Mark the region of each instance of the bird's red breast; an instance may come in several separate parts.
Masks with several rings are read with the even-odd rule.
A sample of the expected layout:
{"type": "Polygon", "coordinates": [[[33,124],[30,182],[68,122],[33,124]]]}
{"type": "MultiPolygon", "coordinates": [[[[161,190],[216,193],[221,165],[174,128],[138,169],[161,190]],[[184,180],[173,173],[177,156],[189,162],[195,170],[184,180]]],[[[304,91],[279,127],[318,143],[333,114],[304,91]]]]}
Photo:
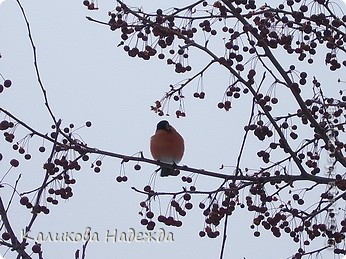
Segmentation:
{"type": "MultiPolygon", "coordinates": [[[[182,136],[166,121],[162,121],[158,123],[157,128],[155,134],[151,137],[150,146],[150,150],[153,158],[162,162],[169,163],[176,163],[176,164],[180,162],[183,156],[184,152],[184,140],[182,136]]],[[[171,173],[166,170],[166,172],[171,173]]],[[[161,174],[162,176],[163,170],[161,174]]]]}

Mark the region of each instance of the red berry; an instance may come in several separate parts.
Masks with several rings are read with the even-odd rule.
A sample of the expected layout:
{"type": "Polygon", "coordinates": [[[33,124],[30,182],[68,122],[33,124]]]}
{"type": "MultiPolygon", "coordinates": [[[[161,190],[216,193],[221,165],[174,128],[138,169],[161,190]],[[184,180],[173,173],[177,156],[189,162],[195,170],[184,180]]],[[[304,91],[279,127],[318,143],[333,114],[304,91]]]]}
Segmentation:
{"type": "Polygon", "coordinates": [[[176,221],[175,222],[174,226],[179,227],[183,226],[182,225],[182,221],[178,220],[176,221]]]}
{"type": "Polygon", "coordinates": [[[8,86],[9,88],[12,84],[11,80],[7,79],[4,81],[4,87],[8,88],[8,86]]]}
{"type": "Polygon", "coordinates": [[[191,199],[191,195],[189,193],[185,193],[183,197],[185,201],[186,200],[187,201],[191,199]]]}
{"type": "Polygon", "coordinates": [[[271,101],[273,104],[277,104],[278,102],[278,98],[275,97],[271,99],[271,101]]]}
{"type": "Polygon", "coordinates": [[[4,120],[0,122],[0,130],[7,130],[10,126],[10,122],[6,121],[8,120],[4,120]]]}
{"type": "Polygon", "coordinates": [[[152,211],[148,211],[146,214],[146,216],[150,219],[152,219],[154,217],[154,213],[152,211]]]}
{"type": "Polygon", "coordinates": [[[102,165],[102,161],[100,160],[98,160],[94,163],[98,166],[101,166],[102,165]]]}
{"type": "Polygon", "coordinates": [[[147,226],[147,230],[151,231],[152,230],[153,230],[155,226],[155,222],[151,221],[149,222],[148,222],[147,226]]]}
{"type": "Polygon", "coordinates": [[[147,225],[148,224],[148,220],[147,219],[143,219],[140,221],[141,225],[147,225]]]}
{"type": "Polygon", "coordinates": [[[11,237],[9,233],[5,232],[2,234],[2,238],[5,240],[9,240],[11,237]]]}
{"type": "Polygon", "coordinates": [[[164,222],[166,219],[166,217],[162,215],[159,215],[158,218],[159,223],[160,222],[164,222]]]}
{"type": "Polygon", "coordinates": [[[10,165],[14,167],[18,167],[19,165],[19,161],[15,159],[13,159],[10,161],[10,165]]]}
{"type": "Polygon", "coordinates": [[[218,104],[218,108],[222,109],[223,107],[224,109],[224,103],[223,102],[219,102],[218,104]]]}
{"type": "Polygon", "coordinates": [[[46,207],[44,206],[42,209],[43,213],[45,214],[49,214],[50,212],[50,210],[46,207]]]}
{"type": "Polygon", "coordinates": [[[25,205],[29,202],[29,198],[25,196],[23,196],[22,198],[21,196],[20,203],[21,205],[25,205]]]}
{"type": "Polygon", "coordinates": [[[148,185],[144,187],[144,191],[146,192],[150,192],[151,191],[151,187],[148,185]]]}
{"type": "Polygon", "coordinates": [[[41,245],[40,244],[36,244],[32,246],[32,249],[33,253],[40,253],[41,251],[41,245]]]}
{"type": "Polygon", "coordinates": [[[193,205],[193,204],[189,202],[185,204],[185,208],[188,210],[192,209],[193,205]]]}

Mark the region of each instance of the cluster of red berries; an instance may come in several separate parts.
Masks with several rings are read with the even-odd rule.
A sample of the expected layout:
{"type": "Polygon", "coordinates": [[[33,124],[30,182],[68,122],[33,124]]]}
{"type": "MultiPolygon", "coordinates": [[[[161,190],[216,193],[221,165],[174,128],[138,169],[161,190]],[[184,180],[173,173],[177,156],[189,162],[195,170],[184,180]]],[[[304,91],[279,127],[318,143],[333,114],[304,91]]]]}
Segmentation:
{"type": "Polygon", "coordinates": [[[42,212],[45,214],[49,214],[50,210],[45,206],[38,205],[40,204],[34,205],[32,204],[27,196],[22,196],[20,200],[20,204],[27,207],[29,209],[31,209],[32,213],[38,214],[42,212]]]}
{"type": "Polygon", "coordinates": [[[12,81],[9,79],[5,79],[3,83],[4,84],[0,84],[0,93],[2,93],[4,89],[4,88],[8,88],[12,85],[12,81]]]}
{"type": "Polygon", "coordinates": [[[244,128],[247,132],[248,130],[253,131],[255,136],[260,140],[263,141],[266,137],[270,137],[273,136],[273,132],[267,125],[266,126],[262,120],[259,120],[255,123],[257,124],[251,124],[247,126],[244,127],[244,128]]]}
{"type": "Polygon", "coordinates": [[[32,252],[35,253],[41,253],[41,244],[36,243],[36,245],[35,243],[32,247],[32,252]]]}
{"type": "MultiPolygon", "coordinates": [[[[127,14],[129,9],[126,5],[116,6],[116,13],[109,13],[110,19],[108,23],[111,30],[115,30],[120,29],[122,34],[121,35],[122,40],[124,41],[134,37],[136,38],[136,42],[135,46],[131,47],[128,44],[123,47],[130,57],[137,57],[148,60],[159,52],[155,49],[158,45],[162,50],[170,46],[171,46],[178,33],[180,38],[185,38],[185,43],[188,43],[187,39],[193,36],[193,32],[184,28],[178,32],[175,29],[174,16],[165,16],[160,8],[156,11],[157,15],[155,25],[151,26],[145,26],[128,24],[126,20],[124,20],[125,14],[127,14]],[[152,36],[157,38],[157,44],[152,45],[148,39],[152,36]],[[143,47],[139,47],[139,40],[143,41],[143,47]]],[[[177,51],[173,47],[168,51],[172,58],[167,58],[167,65],[175,65],[175,71],[178,73],[183,73],[191,71],[191,67],[187,61],[189,56],[187,52],[189,49],[180,47],[177,51]]],[[[164,59],[165,55],[161,50],[157,57],[160,59],[164,59]]]]}
{"type": "Polygon", "coordinates": [[[169,216],[167,217],[163,215],[159,215],[158,218],[157,218],[159,222],[163,223],[167,226],[170,226],[181,227],[183,223],[181,222],[183,221],[173,218],[175,217],[169,216]]]}
{"type": "MultiPolygon", "coordinates": [[[[121,182],[126,182],[128,181],[128,177],[125,175],[120,175],[116,177],[116,181],[120,183],[121,182]]],[[[141,165],[137,163],[138,164],[135,164],[133,168],[134,168],[135,171],[140,171],[141,169],[141,165]]],[[[126,162],[130,161],[126,158],[122,160],[124,161],[122,162],[126,162]]],[[[147,191],[147,188],[152,188],[149,186],[146,188],[145,188],[147,191]]]]}
{"type": "Polygon", "coordinates": [[[4,120],[0,122],[0,130],[5,131],[4,134],[5,140],[10,143],[12,143],[15,137],[14,132],[15,131],[10,129],[14,128],[14,123],[6,120],[4,120]],[[8,130],[10,131],[7,131],[8,130]]]}
{"type": "Polygon", "coordinates": [[[89,1],[90,0],[84,0],[83,3],[83,5],[87,7],[88,10],[98,10],[98,8],[94,1],[93,0],[89,1]]]}
{"type": "Polygon", "coordinates": [[[101,169],[102,161],[98,159],[98,160],[95,161],[95,163],[92,163],[91,168],[93,168],[94,172],[96,173],[100,173],[101,169]]]}
{"type": "MultiPolygon", "coordinates": [[[[234,85],[230,85],[226,90],[223,102],[219,102],[217,105],[219,109],[224,109],[227,111],[229,111],[232,106],[231,105],[232,98],[238,99],[241,96],[240,91],[241,91],[240,87],[234,85]]],[[[248,93],[248,89],[246,87],[244,90],[243,88],[243,93],[248,93]]]]}
{"type": "Polygon", "coordinates": [[[217,203],[210,204],[205,210],[205,205],[206,204],[202,203],[199,204],[199,208],[204,209],[203,214],[205,217],[205,221],[206,225],[204,229],[204,230],[199,232],[199,236],[202,237],[206,236],[206,235],[210,238],[214,238],[218,237],[220,233],[217,229],[219,225],[222,218],[227,214],[227,215],[231,215],[233,211],[236,207],[232,206],[234,202],[232,200],[229,204],[225,206],[227,207],[221,206],[217,203]]]}
{"type": "Polygon", "coordinates": [[[182,176],[181,179],[183,182],[192,183],[192,178],[189,176],[182,176]]]}
{"type": "Polygon", "coordinates": [[[120,183],[121,182],[126,182],[128,179],[128,177],[124,175],[125,176],[118,176],[116,177],[116,181],[120,183]]]}
{"type": "MultiPolygon", "coordinates": [[[[183,225],[182,221],[172,215],[179,215],[183,217],[187,214],[186,210],[190,210],[193,208],[193,204],[191,202],[191,193],[185,192],[181,197],[177,198],[176,196],[170,201],[169,206],[171,207],[170,212],[168,216],[162,215],[157,216],[158,223],[159,221],[167,226],[171,226],[180,227],[183,225]],[[171,213],[173,208],[176,213],[171,213]]],[[[147,229],[151,230],[155,225],[153,220],[154,214],[150,208],[150,202],[151,201],[147,200],[140,203],[141,208],[145,210],[145,212],[140,212],[140,215],[144,216],[141,221],[141,224],[147,226],[147,229]]],[[[144,187],[144,191],[148,193],[150,199],[155,196],[155,193],[149,185],[144,187]]],[[[196,191],[193,187],[191,191],[196,191]]]]}
{"type": "MultiPolygon", "coordinates": [[[[155,228],[156,224],[153,220],[154,216],[154,214],[150,208],[150,204],[144,201],[140,203],[141,208],[145,210],[144,214],[143,212],[138,213],[143,216],[145,217],[143,218],[142,218],[140,222],[142,226],[143,225],[146,226],[147,230],[151,231],[152,230],[155,228]]],[[[151,187],[149,185],[149,187],[151,191],[151,187]]]]}
{"type": "MultiPolygon", "coordinates": [[[[163,110],[166,103],[165,101],[163,106],[162,107],[161,101],[156,101],[154,107],[152,104],[151,109],[152,110],[160,116],[164,116],[165,114],[163,110]]],[[[186,114],[184,110],[183,111],[184,106],[182,104],[182,98],[176,97],[178,98],[174,98],[174,100],[180,101],[180,105],[179,109],[177,109],[175,113],[177,117],[178,118],[182,117],[186,117],[186,114]]],[[[166,97],[162,98],[165,99],[166,97]]]]}
{"type": "Polygon", "coordinates": [[[160,116],[163,116],[164,115],[163,108],[160,101],[156,101],[155,104],[155,106],[151,106],[151,110],[152,110],[160,116]]]}
{"type": "MultiPolygon", "coordinates": [[[[207,48],[211,52],[213,36],[227,34],[223,47],[224,56],[218,59],[220,64],[233,69],[235,83],[227,87],[223,101],[218,104],[219,108],[229,111],[232,101],[251,91],[256,102],[264,112],[255,117],[256,121],[245,127],[245,131],[252,131],[257,138],[262,141],[274,136],[273,125],[258,118],[271,112],[279,101],[270,89],[266,94],[259,93],[251,87],[255,84],[256,69],[250,59],[256,56],[261,62],[270,49],[274,50],[282,48],[289,54],[296,55],[299,60],[310,64],[314,62],[313,58],[319,49],[318,45],[326,45],[328,52],[325,60],[332,70],[340,69],[342,62],[337,57],[337,49],[342,48],[346,39],[340,29],[346,21],[346,16],[339,19],[335,16],[323,14],[323,10],[327,10],[328,1],[319,0],[310,5],[298,0],[288,0],[274,9],[266,5],[255,11],[244,12],[243,9],[256,9],[255,1],[236,0],[228,2],[215,1],[211,7],[206,0],[202,2],[202,6],[217,15],[199,22],[198,26],[194,26],[197,19],[193,19],[193,13],[187,15],[189,26],[181,16],[166,15],[159,9],[153,14],[147,16],[141,11],[131,10],[124,4],[117,6],[116,13],[110,13],[110,30],[120,30],[125,50],[130,57],[137,57],[147,60],[156,55],[161,59],[166,59],[168,64],[173,66],[178,74],[192,70],[187,61],[189,57],[188,46],[197,43],[193,39],[198,31],[202,31],[206,38],[205,44],[198,45],[207,48]],[[239,16],[239,20],[248,20],[242,26],[236,25],[230,28],[227,19],[228,15],[239,16]],[[321,12],[310,17],[305,15],[317,6],[321,12]],[[222,32],[216,30],[218,22],[223,22],[222,32]],[[132,12],[138,14],[134,19],[130,19],[132,12]],[[173,44],[178,41],[184,44],[173,44]]],[[[278,197],[266,193],[264,187],[272,169],[257,172],[258,181],[250,187],[244,203],[239,202],[238,192],[228,189],[221,203],[212,201],[207,205],[202,202],[200,206],[205,217],[205,229],[199,233],[203,236],[216,237],[220,234],[217,228],[223,216],[232,214],[236,206],[244,208],[256,214],[251,228],[255,229],[254,236],[260,236],[260,226],[272,233],[276,238],[287,232],[295,242],[300,242],[304,245],[309,245],[309,240],[303,240],[306,236],[312,240],[316,237],[326,234],[335,244],[344,239],[344,230],[328,232],[325,224],[311,224],[311,221],[303,220],[303,212],[291,206],[295,205],[304,206],[304,197],[295,193],[289,203],[282,202],[271,211],[267,203],[278,202],[278,197]]],[[[337,129],[343,131],[345,103],[346,97],[340,102],[321,96],[318,100],[318,89],[314,98],[305,100],[309,114],[298,109],[297,113],[274,119],[285,137],[271,142],[268,148],[257,153],[264,163],[270,163],[270,152],[279,147],[286,153],[291,151],[288,140],[293,142],[298,139],[297,125],[293,123],[295,117],[299,117],[303,124],[309,124],[308,115],[319,121],[321,128],[327,132],[337,129]],[[327,108],[333,106],[337,107],[332,113],[327,108]],[[329,129],[331,120],[337,127],[329,129]]],[[[298,72],[292,64],[287,74],[294,83],[286,85],[295,93],[300,94],[308,82],[308,73],[298,72]]],[[[321,172],[318,163],[320,158],[315,153],[300,149],[297,155],[304,167],[311,168],[311,175],[321,172]]],[[[175,197],[170,204],[176,215],[184,216],[187,210],[192,208],[190,193],[185,193],[181,202],[175,197]]],[[[146,201],[140,204],[146,211],[141,223],[151,230],[154,226],[154,214],[146,201]]],[[[157,216],[158,221],[168,225],[180,225],[180,221],[170,214],[157,216]]],[[[279,168],[271,167],[275,172],[270,184],[278,188],[283,178],[279,168]]],[[[163,100],[157,102],[151,108],[160,115],[164,115],[163,100]]],[[[172,98],[176,101],[182,100],[173,88],[166,96],[166,100],[172,98]]],[[[336,186],[341,190],[346,189],[346,181],[339,177],[336,186]]],[[[143,188],[150,198],[156,195],[149,185],[143,188]]],[[[301,247],[293,258],[301,258],[305,251],[301,247]]],[[[202,99],[206,96],[202,91],[194,93],[194,97],[202,99]]],[[[346,148],[345,144],[338,140],[335,145],[340,149],[346,148]]],[[[177,117],[185,116],[185,111],[177,110],[177,117]]],[[[320,85],[315,78],[312,82],[317,89],[320,85]]],[[[181,181],[190,183],[193,179],[185,177],[181,181]]],[[[273,76],[274,85],[281,80],[273,76]]],[[[316,130],[315,139],[320,139],[316,130]]],[[[328,217],[333,218],[329,212],[328,217]]]]}
{"type": "MultiPolygon", "coordinates": [[[[66,159],[66,156],[62,156],[59,160],[59,158],[54,159],[54,162],[46,162],[43,166],[43,167],[49,174],[50,175],[54,175],[60,172],[61,168],[63,173],[69,170],[75,170],[79,171],[81,168],[80,164],[75,160],[71,161],[66,159]]],[[[61,173],[57,176],[56,176],[58,180],[62,180],[63,179],[63,175],[61,173]]],[[[66,173],[63,174],[67,175],[66,173]]]]}
{"type": "Polygon", "coordinates": [[[197,92],[193,93],[193,97],[201,99],[204,99],[205,97],[205,92],[203,91],[199,92],[197,92]]]}
{"type": "MultiPolygon", "coordinates": [[[[48,189],[48,193],[51,195],[60,196],[60,198],[65,200],[70,198],[73,196],[73,192],[71,187],[69,186],[65,186],[67,187],[63,187],[56,189],[52,188],[48,189]]],[[[58,204],[58,200],[55,198],[51,197],[47,197],[47,202],[54,204],[52,205],[56,205],[58,204]]]]}

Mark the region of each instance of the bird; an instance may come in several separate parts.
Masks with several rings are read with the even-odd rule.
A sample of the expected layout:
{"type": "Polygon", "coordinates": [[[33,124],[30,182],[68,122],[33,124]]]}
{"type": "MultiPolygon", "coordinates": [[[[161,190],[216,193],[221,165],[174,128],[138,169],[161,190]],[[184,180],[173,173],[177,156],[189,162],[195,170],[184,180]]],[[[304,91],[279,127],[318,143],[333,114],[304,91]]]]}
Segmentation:
{"type": "MultiPolygon", "coordinates": [[[[174,127],[170,125],[168,121],[162,119],[157,125],[155,134],[151,137],[150,142],[150,148],[151,154],[154,159],[165,163],[174,164],[178,164],[181,160],[183,156],[184,152],[184,140],[182,136],[176,131],[174,127]]],[[[180,172],[171,167],[161,166],[161,177],[171,176],[177,176],[180,172]]]]}

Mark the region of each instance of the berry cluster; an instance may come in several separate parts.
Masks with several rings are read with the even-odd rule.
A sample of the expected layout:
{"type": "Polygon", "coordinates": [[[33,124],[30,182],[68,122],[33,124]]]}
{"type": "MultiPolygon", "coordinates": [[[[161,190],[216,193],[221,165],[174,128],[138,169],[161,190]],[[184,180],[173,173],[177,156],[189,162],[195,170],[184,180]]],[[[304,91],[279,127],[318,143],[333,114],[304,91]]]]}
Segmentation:
{"type": "Polygon", "coordinates": [[[98,8],[97,3],[92,0],[91,1],[87,0],[84,0],[83,3],[83,5],[87,7],[88,10],[98,10],[98,8]]]}
{"type": "MultiPolygon", "coordinates": [[[[189,6],[188,10],[176,8],[170,13],[159,9],[154,13],[148,13],[132,8],[121,2],[114,11],[109,13],[109,25],[111,30],[120,32],[123,47],[130,57],[137,57],[148,60],[155,56],[173,66],[176,73],[184,73],[193,71],[189,61],[192,47],[196,47],[210,56],[213,62],[219,63],[230,71],[230,83],[226,88],[223,99],[217,106],[227,111],[231,109],[233,100],[241,99],[243,95],[250,93],[253,97],[256,114],[252,116],[251,123],[243,128],[247,132],[251,131],[259,141],[271,140],[266,148],[258,150],[257,154],[268,167],[251,175],[248,170],[246,175],[264,178],[274,177],[267,182],[278,188],[280,184],[287,184],[285,175],[291,176],[292,172],[287,172],[286,167],[291,168],[292,159],[303,173],[308,173],[312,176],[319,174],[321,170],[319,164],[321,149],[331,152],[331,157],[337,157],[340,150],[346,151],[346,147],[338,135],[344,130],[345,96],[338,100],[324,96],[319,81],[304,71],[299,72],[293,64],[286,70],[281,66],[275,56],[279,48],[289,55],[295,56],[300,62],[313,63],[322,46],[328,49],[324,60],[332,71],[339,69],[346,61],[340,61],[337,55],[339,51],[344,51],[343,47],[346,40],[344,29],[346,16],[339,18],[335,15],[329,15],[330,9],[328,1],[320,0],[308,4],[298,0],[287,0],[276,8],[266,5],[257,8],[255,1],[236,0],[232,1],[215,1],[211,6],[207,1],[197,2],[189,6]],[[284,116],[272,117],[271,113],[281,104],[275,90],[279,84],[285,86],[297,102],[298,108],[284,116]],[[299,123],[309,126],[314,129],[313,139],[306,139],[300,131],[299,123]],[[274,151],[292,157],[272,166],[274,151]],[[302,101],[301,96],[310,83],[314,96],[302,101]],[[224,41],[221,48],[213,49],[214,44],[220,37],[224,41]],[[269,73],[262,75],[261,69],[269,73]],[[202,42],[199,33],[204,36],[202,42]],[[315,15],[313,10],[320,10],[315,15]]],[[[259,204],[250,196],[246,196],[246,203],[240,203],[238,195],[228,189],[222,202],[210,201],[208,205],[201,203],[206,219],[206,227],[200,234],[214,237],[218,235],[217,226],[225,215],[230,215],[237,205],[259,214],[254,221],[254,227],[262,225],[277,237],[283,232],[289,233],[297,241],[299,234],[291,234],[289,230],[292,218],[301,217],[301,212],[294,208],[282,209],[272,215],[264,204],[278,201],[277,197],[265,193],[263,183],[254,183],[249,190],[250,194],[258,197],[259,204]]],[[[161,116],[165,114],[164,107],[170,100],[179,101],[180,106],[176,113],[177,117],[185,117],[185,112],[182,103],[182,92],[184,87],[196,78],[202,78],[208,66],[184,83],[172,87],[169,92],[150,108],[161,116]]],[[[174,199],[170,204],[178,214],[184,206],[174,199]]],[[[299,206],[304,205],[304,199],[295,193],[292,200],[299,206]]],[[[206,93],[202,90],[193,94],[194,98],[204,99],[206,93]]],[[[338,182],[339,188],[344,188],[343,176],[338,182]]],[[[164,223],[167,218],[175,218],[171,215],[159,217],[164,223]]],[[[155,193],[147,186],[145,190],[150,196],[155,193]]],[[[259,230],[255,230],[255,235],[259,236],[259,230]]],[[[277,206],[287,207],[288,203],[277,206]]],[[[189,182],[187,177],[182,181],[189,182]]],[[[298,254],[303,255],[301,249],[298,254]]]]}
{"type": "Polygon", "coordinates": [[[34,213],[38,214],[42,212],[45,214],[49,214],[50,210],[45,206],[38,205],[34,205],[32,204],[27,196],[22,196],[20,200],[20,204],[27,207],[27,208],[31,210],[32,213],[34,213]]]}
{"type": "Polygon", "coordinates": [[[9,79],[4,79],[3,84],[0,84],[0,93],[1,93],[3,92],[5,88],[8,88],[12,85],[12,81],[9,79]]]}
{"type": "MultiPolygon", "coordinates": [[[[52,132],[49,134],[43,135],[36,132],[32,132],[14,143],[15,139],[16,131],[20,123],[14,123],[6,119],[0,122],[0,130],[4,131],[4,137],[7,142],[12,143],[12,149],[16,151],[27,160],[31,160],[31,154],[29,151],[29,144],[33,136],[36,135],[44,136],[46,141],[55,143],[55,144],[48,160],[43,165],[43,169],[45,170],[47,177],[47,184],[41,187],[46,196],[47,196],[44,202],[43,199],[35,199],[33,203],[27,195],[21,195],[20,204],[25,206],[33,212],[31,213],[41,213],[48,214],[50,211],[44,203],[47,202],[57,206],[58,202],[57,196],[65,200],[73,196],[72,185],[76,184],[76,180],[72,175],[72,171],[77,171],[81,170],[81,166],[78,160],[83,157],[83,161],[88,161],[88,156],[84,152],[84,144],[74,137],[74,126],[72,123],[67,127],[61,129],[54,125],[52,127],[52,132]],[[55,183],[59,181],[59,185],[55,183]]],[[[18,159],[12,158],[9,162],[12,168],[17,168],[20,164],[18,159]]],[[[38,153],[45,154],[46,150],[45,145],[38,146],[38,153]]],[[[86,122],[85,126],[90,127],[92,123],[86,122]]],[[[2,155],[0,155],[0,160],[2,159],[2,155]]],[[[35,191],[25,193],[28,194],[35,191]]]]}
{"type": "MultiPolygon", "coordinates": [[[[157,220],[167,226],[181,227],[183,223],[178,216],[183,217],[187,215],[187,211],[191,210],[193,208],[193,204],[190,199],[192,198],[191,194],[197,190],[194,186],[190,186],[190,192],[186,191],[178,194],[180,195],[174,194],[168,205],[167,215],[161,214],[157,216],[157,220]]],[[[148,196],[147,200],[140,203],[142,210],[139,214],[145,217],[141,221],[141,225],[146,225],[148,230],[152,230],[156,224],[154,221],[154,213],[151,208],[151,201],[155,199],[156,196],[160,195],[153,190],[151,186],[148,185],[144,187],[144,192],[146,192],[148,196]]]]}

